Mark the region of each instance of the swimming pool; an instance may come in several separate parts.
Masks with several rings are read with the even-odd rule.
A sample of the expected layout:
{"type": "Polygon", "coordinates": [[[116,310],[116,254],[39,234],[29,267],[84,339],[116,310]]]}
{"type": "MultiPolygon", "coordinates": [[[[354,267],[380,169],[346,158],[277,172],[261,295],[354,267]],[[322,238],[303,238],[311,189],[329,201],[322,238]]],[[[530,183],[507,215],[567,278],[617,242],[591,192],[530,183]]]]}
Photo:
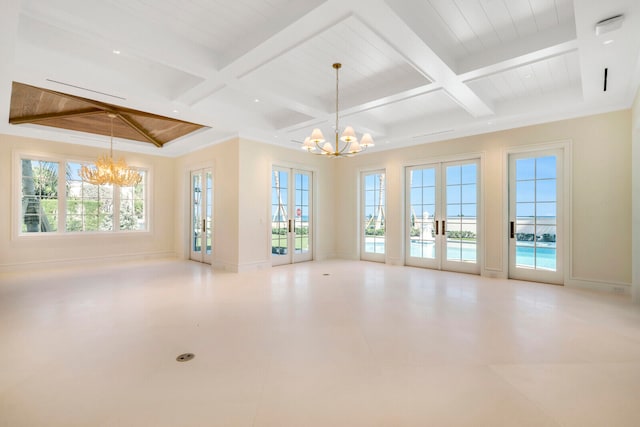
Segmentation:
{"type": "MultiPolygon", "coordinates": [[[[543,269],[556,271],[556,247],[546,247],[516,246],[516,264],[518,267],[543,269]]],[[[477,261],[477,249],[474,243],[447,242],[447,259],[468,262],[473,262],[477,261]]],[[[411,241],[410,256],[422,258],[435,258],[435,246],[433,242],[411,241]]],[[[384,241],[377,240],[376,242],[371,241],[367,241],[365,245],[367,252],[371,252],[384,253],[384,241]]]]}

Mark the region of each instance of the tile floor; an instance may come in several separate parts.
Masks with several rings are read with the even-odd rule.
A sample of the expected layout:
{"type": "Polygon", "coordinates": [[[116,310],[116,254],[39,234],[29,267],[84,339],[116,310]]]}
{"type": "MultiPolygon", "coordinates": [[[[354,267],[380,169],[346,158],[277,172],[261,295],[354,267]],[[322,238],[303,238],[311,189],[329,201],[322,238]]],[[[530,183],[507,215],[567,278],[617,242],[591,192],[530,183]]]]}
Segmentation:
{"type": "Polygon", "coordinates": [[[33,272],[0,276],[0,426],[640,426],[640,308],[626,297],[537,284],[361,262],[339,261],[307,263],[242,274],[212,272],[208,266],[175,260],[161,260],[106,267],[33,272]],[[176,355],[192,351],[196,359],[185,363],[175,362],[176,355]]]}

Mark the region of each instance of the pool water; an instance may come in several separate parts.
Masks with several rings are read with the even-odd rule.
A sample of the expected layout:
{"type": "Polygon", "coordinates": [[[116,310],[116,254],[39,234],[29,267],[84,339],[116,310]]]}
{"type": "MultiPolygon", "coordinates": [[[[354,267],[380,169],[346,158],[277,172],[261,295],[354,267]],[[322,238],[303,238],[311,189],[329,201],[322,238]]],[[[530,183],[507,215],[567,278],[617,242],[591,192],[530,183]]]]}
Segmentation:
{"type": "MultiPolygon", "coordinates": [[[[516,263],[517,267],[542,269],[556,271],[556,247],[542,247],[516,246],[516,263]]],[[[447,259],[455,261],[476,262],[477,258],[477,250],[475,244],[469,243],[447,242],[447,259]]],[[[423,258],[435,258],[435,245],[431,242],[427,242],[411,241],[410,257],[423,258]]],[[[384,241],[377,240],[376,242],[368,241],[365,246],[366,252],[384,253],[384,241]]]]}

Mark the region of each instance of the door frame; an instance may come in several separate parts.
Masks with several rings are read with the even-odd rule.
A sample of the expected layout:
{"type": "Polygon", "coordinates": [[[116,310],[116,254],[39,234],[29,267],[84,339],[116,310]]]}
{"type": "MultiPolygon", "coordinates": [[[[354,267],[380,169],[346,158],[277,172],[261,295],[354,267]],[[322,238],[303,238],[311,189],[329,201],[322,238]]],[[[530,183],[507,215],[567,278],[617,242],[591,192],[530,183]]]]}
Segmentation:
{"type": "MultiPolygon", "coordinates": [[[[191,248],[191,184],[191,172],[196,170],[205,169],[211,169],[212,173],[213,187],[213,210],[212,214],[213,220],[212,229],[212,236],[216,235],[217,221],[215,222],[217,205],[216,200],[216,162],[214,158],[210,160],[190,163],[184,165],[182,170],[184,179],[183,183],[184,195],[179,197],[176,202],[181,207],[180,211],[183,216],[182,223],[183,236],[179,243],[179,249],[175,252],[182,255],[183,259],[190,260],[191,248]]],[[[213,239],[212,252],[212,268],[216,261],[216,239],[212,237],[213,239]]]]}
{"type": "Polygon", "coordinates": [[[215,181],[214,172],[212,167],[203,167],[190,169],[188,179],[189,183],[188,198],[189,203],[188,216],[189,229],[188,232],[189,239],[188,254],[188,259],[206,264],[213,265],[214,249],[214,233],[213,226],[214,222],[215,196],[215,181]],[[206,239],[201,238],[201,260],[193,259],[193,231],[194,201],[192,197],[193,193],[193,176],[197,173],[201,174],[201,194],[200,205],[202,221],[206,221],[207,204],[211,203],[211,223],[208,229],[211,235],[211,254],[206,254],[206,239]],[[206,175],[208,172],[211,176],[211,201],[206,197],[206,175]]]}
{"type": "Polygon", "coordinates": [[[509,191],[510,179],[510,158],[512,154],[534,154],[538,152],[557,150],[562,152],[562,174],[561,178],[563,183],[562,194],[563,211],[562,216],[563,239],[562,250],[562,277],[563,283],[556,283],[560,285],[568,285],[573,275],[573,264],[572,260],[573,244],[571,224],[571,219],[573,215],[572,198],[572,140],[568,139],[536,144],[506,147],[503,151],[503,204],[502,221],[503,239],[501,260],[502,264],[502,271],[505,278],[509,278],[509,270],[510,212],[510,195],[509,191]]]}
{"type": "MultiPolygon", "coordinates": [[[[269,178],[266,183],[268,197],[267,204],[267,212],[266,234],[268,261],[272,267],[300,262],[311,261],[316,259],[317,247],[316,236],[319,236],[315,231],[316,226],[317,208],[316,200],[318,175],[317,169],[300,164],[284,162],[271,163],[269,169],[269,178]],[[284,169],[289,170],[290,177],[289,178],[295,189],[294,177],[296,172],[302,172],[309,173],[311,178],[309,206],[310,218],[309,224],[310,230],[309,236],[310,242],[309,248],[310,254],[307,259],[296,260],[295,252],[290,252],[289,262],[276,264],[273,263],[272,246],[272,206],[271,202],[272,192],[272,181],[274,169],[284,169]]],[[[289,239],[288,235],[288,240],[293,240],[293,245],[295,245],[295,239],[289,239]]]]}
{"type": "Polygon", "coordinates": [[[403,194],[403,265],[439,270],[482,275],[484,270],[484,253],[486,249],[484,210],[484,176],[485,172],[483,151],[451,156],[438,156],[420,161],[407,162],[403,164],[403,178],[402,182],[403,194]],[[476,263],[472,264],[453,261],[448,261],[443,257],[447,250],[446,243],[446,237],[441,234],[435,240],[435,244],[439,246],[440,256],[432,260],[426,260],[412,264],[407,263],[409,257],[408,246],[410,242],[410,229],[409,225],[410,203],[408,180],[409,169],[422,166],[435,168],[436,177],[436,191],[435,198],[436,206],[440,211],[436,213],[441,222],[441,210],[446,217],[446,182],[445,173],[447,165],[473,163],[477,164],[476,187],[476,206],[477,211],[476,224],[477,241],[476,252],[476,263]],[[460,267],[456,269],[447,268],[451,265],[460,267]]]}

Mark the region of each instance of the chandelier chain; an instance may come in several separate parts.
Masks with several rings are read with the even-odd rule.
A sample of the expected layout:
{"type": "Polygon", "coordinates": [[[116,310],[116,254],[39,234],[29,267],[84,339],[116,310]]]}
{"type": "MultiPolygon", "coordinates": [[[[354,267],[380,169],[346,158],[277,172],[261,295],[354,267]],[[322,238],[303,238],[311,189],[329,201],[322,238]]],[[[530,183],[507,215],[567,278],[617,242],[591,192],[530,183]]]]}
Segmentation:
{"type": "Polygon", "coordinates": [[[127,187],[136,185],[142,181],[142,175],[135,170],[128,167],[126,163],[122,158],[117,161],[113,160],[113,119],[117,116],[112,113],[107,113],[110,120],[110,147],[109,156],[104,155],[99,157],[96,161],[93,166],[83,165],[80,170],[80,177],[87,183],[95,185],[114,185],[127,187]]]}
{"type": "Polygon", "coordinates": [[[339,157],[349,157],[367,149],[375,144],[369,133],[364,133],[361,140],[359,141],[354,130],[350,125],[346,127],[341,137],[340,136],[339,111],[340,107],[339,100],[339,71],[342,65],[341,63],[335,63],[331,66],[336,70],[335,93],[335,111],[334,146],[330,141],[326,141],[319,128],[314,128],[310,136],[306,137],[301,148],[309,153],[329,156],[334,158],[339,157]]]}
{"type": "Polygon", "coordinates": [[[336,114],[335,133],[336,149],[338,144],[339,134],[339,68],[341,67],[335,67],[336,73],[336,95],[335,108],[336,114]]]}

